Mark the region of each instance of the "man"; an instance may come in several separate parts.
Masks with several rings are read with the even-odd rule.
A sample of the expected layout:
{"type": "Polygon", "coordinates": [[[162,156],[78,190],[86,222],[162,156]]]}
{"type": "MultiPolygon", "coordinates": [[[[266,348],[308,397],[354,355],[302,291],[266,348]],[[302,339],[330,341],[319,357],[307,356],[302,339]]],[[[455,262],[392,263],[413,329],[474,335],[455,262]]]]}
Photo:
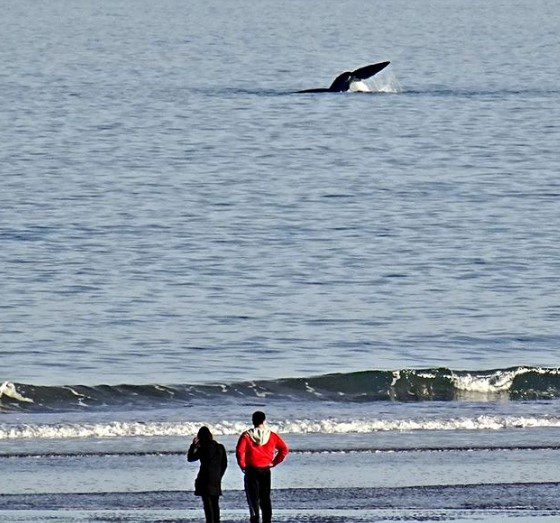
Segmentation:
{"type": "Polygon", "coordinates": [[[265,422],[266,418],[264,412],[256,411],[252,416],[253,428],[246,431],[240,436],[236,449],[236,455],[239,466],[244,473],[244,485],[250,512],[250,523],[259,523],[259,512],[262,511],[262,523],[270,523],[272,519],[272,511],[270,495],[271,487],[271,468],[281,463],[286,457],[289,451],[288,447],[281,437],[269,429],[265,422]]]}

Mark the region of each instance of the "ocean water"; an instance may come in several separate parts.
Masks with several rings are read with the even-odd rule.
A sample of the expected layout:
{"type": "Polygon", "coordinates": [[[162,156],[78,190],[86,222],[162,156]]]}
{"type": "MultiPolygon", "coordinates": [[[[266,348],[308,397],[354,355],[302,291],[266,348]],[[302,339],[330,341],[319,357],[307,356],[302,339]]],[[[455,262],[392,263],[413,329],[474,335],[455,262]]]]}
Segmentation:
{"type": "MultiPolygon", "coordinates": [[[[200,517],[199,502],[190,495],[195,469],[185,464],[181,453],[202,422],[232,449],[254,409],[264,409],[295,451],[277,474],[277,515],[282,521],[483,520],[559,518],[560,408],[560,271],[559,88],[560,7],[553,1],[376,0],[190,1],[53,1],[4,4],[0,37],[0,273],[0,517],[7,521],[193,521],[200,517]],[[340,72],[387,59],[392,64],[368,82],[371,93],[295,94],[296,90],[328,86],[340,72]]],[[[225,516],[234,522],[245,518],[241,479],[232,465],[225,478],[225,516]]]]}

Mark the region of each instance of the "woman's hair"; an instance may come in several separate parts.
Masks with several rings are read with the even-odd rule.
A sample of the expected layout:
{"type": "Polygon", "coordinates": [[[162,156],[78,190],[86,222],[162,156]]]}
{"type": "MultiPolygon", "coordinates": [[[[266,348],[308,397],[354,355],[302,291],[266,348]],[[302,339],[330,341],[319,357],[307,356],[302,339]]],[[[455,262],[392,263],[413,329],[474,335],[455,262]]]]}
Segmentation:
{"type": "Polygon", "coordinates": [[[213,438],[212,434],[207,426],[202,426],[199,430],[197,435],[201,443],[205,443],[209,442],[213,440],[213,438]]]}

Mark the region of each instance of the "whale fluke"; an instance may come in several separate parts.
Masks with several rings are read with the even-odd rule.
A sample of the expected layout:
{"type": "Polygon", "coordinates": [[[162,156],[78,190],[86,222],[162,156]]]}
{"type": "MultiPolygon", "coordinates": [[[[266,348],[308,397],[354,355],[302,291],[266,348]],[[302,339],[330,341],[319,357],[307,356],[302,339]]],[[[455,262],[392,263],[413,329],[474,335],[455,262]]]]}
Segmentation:
{"type": "Polygon", "coordinates": [[[344,92],[349,90],[352,83],[367,79],[373,76],[382,70],[390,64],[390,61],[386,61],[361,67],[353,71],[346,71],[337,76],[329,88],[317,88],[298,91],[298,93],[308,93],[331,92],[344,92]]]}

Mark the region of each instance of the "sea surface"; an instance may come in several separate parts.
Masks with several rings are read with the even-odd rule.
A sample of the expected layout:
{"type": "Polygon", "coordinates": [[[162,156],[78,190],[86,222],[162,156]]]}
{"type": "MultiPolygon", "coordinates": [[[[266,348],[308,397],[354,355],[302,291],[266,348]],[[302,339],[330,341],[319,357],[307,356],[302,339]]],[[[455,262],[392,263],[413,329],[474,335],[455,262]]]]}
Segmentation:
{"type": "Polygon", "coordinates": [[[185,462],[184,451],[201,424],[207,424],[231,454],[222,506],[226,522],[246,519],[241,477],[232,452],[254,409],[262,409],[294,450],[286,463],[274,471],[277,521],[295,522],[560,520],[560,156],[560,38],[560,4],[550,0],[293,0],[25,1],[1,3],[0,60],[0,521],[198,521],[201,502],[191,494],[196,467],[185,462]],[[370,93],[295,94],[300,89],[327,87],[340,72],[387,59],[392,64],[368,82],[370,93]]]}

